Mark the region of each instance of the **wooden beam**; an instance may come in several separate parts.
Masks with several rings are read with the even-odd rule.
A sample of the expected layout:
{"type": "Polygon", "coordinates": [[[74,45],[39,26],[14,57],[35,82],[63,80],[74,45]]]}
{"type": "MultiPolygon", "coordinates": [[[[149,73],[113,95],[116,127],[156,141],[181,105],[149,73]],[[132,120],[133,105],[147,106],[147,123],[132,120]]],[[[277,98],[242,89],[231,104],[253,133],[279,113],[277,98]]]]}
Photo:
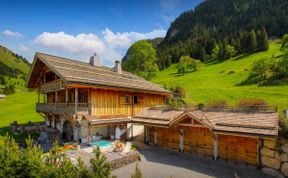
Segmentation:
{"type": "Polygon", "coordinates": [[[158,129],[154,128],[154,147],[158,146],[157,145],[157,130],[158,129]]]}
{"type": "Polygon", "coordinates": [[[58,101],[58,93],[59,92],[55,91],[55,108],[56,106],[56,105],[58,101]]]}
{"type": "Polygon", "coordinates": [[[262,164],[261,161],[261,150],[263,146],[263,140],[260,136],[257,141],[257,167],[260,168],[261,168],[262,164]]]}
{"type": "Polygon", "coordinates": [[[218,159],[218,135],[217,134],[213,134],[213,159],[216,160],[218,159]]]}
{"type": "Polygon", "coordinates": [[[75,88],[75,113],[77,113],[78,101],[78,88],[75,88]]]}
{"type": "Polygon", "coordinates": [[[66,86],[65,91],[65,102],[67,108],[68,98],[68,90],[66,86]]]}
{"type": "Polygon", "coordinates": [[[193,127],[198,127],[209,128],[211,128],[205,125],[199,124],[195,124],[183,123],[179,123],[178,126],[182,126],[193,127]]]}

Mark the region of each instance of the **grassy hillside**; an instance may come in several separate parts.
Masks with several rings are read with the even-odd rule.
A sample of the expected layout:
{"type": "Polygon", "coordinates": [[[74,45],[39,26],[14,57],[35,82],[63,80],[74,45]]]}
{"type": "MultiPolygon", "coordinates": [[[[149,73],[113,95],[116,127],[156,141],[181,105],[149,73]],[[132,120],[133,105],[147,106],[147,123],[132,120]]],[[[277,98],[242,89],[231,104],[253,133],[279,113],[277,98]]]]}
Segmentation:
{"type": "Polygon", "coordinates": [[[25,59],[20,56],[16,56],[16,54],[14,54],[8,49],[2,46],[0,46],[0,62],[1,62],[7,66],[13,69],[16,69],[24,73],[24,74],[28,74],[30,67],[28,63],[25,59]]]}
{"type": "MultiPolygon", "coordinates": [[[[28,122],[29,121],[35,122],[40,121],[44,121],[44,118],[40,116],[40,114],[36,112],[35,104],[37,100],[37,94],[34,92],[20,91],[18,91],[14,94],[6,96],[8,97],[4,100],[0,100],[0,141],[4,140],[3,139],[3,136],[5,136],[8,129],[9,124],[14,121],[18,121],[19,124],[23,124],[28,122]]],[[[28,136],[26,135],[13,135],[13,136],[16,140],[20,140],[22,141],[28,136]]]]}
{"type": "Polygon", "coordinates": [[[157,78],[153,79],[153,82],[161,84],[165,84],[169,87],[179,85],[185,88],[186,92],[186,102],[190,104],[206,103],[212,100],[225,99],[229,104],[234,105],[240,100],[246,98],[262,98],[268,101],[272,105],[278,105],[281,109],[288,106],[288,86],[261,86],[253,85],[239,86],[239,84],[247,78],[249,74],[249,70],[248,70],[253,62],[262,58],[281,55],[280,49],[280,45],[275,42],[270,44],[270,47],[269,51],[248,55],[242,55],[223,62],[214,64],[208,63],[201,67],[199,71],[192,73],[188,73],[182,76],[177,75],[176,63],[173,65],[159,73],[157,78]],[[234,71],[236,73],[229,74],[230,71],[234,71]]]}

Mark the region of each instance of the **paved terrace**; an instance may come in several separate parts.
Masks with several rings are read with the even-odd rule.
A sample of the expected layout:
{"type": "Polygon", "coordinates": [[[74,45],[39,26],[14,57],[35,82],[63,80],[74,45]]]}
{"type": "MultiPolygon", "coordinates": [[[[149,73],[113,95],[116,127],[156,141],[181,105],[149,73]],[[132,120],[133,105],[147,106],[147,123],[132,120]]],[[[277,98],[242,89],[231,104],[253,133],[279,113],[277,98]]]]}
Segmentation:
{"type": "MultiPolygon", "coordinates": [[[[141,162],[138,162],[139,166],[143,173],[146,178],[190,178],[194,177],[197,178],[208,178],[212,177],[225,178],[266,178],[270,177],[254,167],[243,165],[238,165],[234,163],[221,160],[214,161],[209,157],[203,157],[186,153],[182,154],[175,151],[172,151],[159,148],[152,148],[150,147],[139,151],[141,154],[141,162]]],[[[136,166],[136,162],[117,169],[111,172],[113,176],[114,174],[118,178],[126,178],[131,176],[136,166]]]]}

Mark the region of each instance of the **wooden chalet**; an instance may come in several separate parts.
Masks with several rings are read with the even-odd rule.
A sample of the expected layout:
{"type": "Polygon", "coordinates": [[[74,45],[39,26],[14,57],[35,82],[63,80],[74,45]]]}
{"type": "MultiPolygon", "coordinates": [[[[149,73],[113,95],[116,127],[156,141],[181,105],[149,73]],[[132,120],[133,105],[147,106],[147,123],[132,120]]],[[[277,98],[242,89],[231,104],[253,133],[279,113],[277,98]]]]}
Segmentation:
{"type": "Polygon", "coordinates": [[[145,125],[145,142],[158,146],[178,150],[182,152],[190,152],[213,157],[215,159],[222,159],[259,166],[261,161],[260,158],[261,154],[260,150],[265,139],[270,140],[275,140],[278,134],[278,120],[279,116],[277,111],[250,112],[240,111],[229,111],[189,110],[168,110],[156,108],[152,108],[150,109],[145,109],[135,117],[132,118],[134,123],[141,123],[145,125]]]}
{"type": "Polygon", "coordinates": [[[120,128],[122,135],[121,139],[126,140],[132,130],[130,122],[131,118],[141,112],[143,108],[164,104],[166,98],[171,96],[171,93],[160,86],[149,82],[128,72],[122,71],[119,60],[115,62],[115,68],[110,68],[101,66],[100,61],[96,54],[91,57],[90,63],[86,63],[60,57],[40,53],[36,53],[29,76],[27,83],[27,88],[36,89],[38,93],[38,101],[36,105],[36,110],[44,115],[46,120],[46,125],[59,130],[64,140],[70,140],[79,141],[83,143],[90,143],[93,139],[93,135],[97,134],[101,135],[105,138],[115,135],[115,128],[120,128]]]}
{"type": "Polygon", "coordinates": [[[166,148],[178,150],[182,152],[190,152],[222,159],[254,165],[260,165],[260,150],[264,140],[275,140],[278,134],[278,121],[279,117],[277,111],[250,112],[244,111],[174,110],[152,107],[165,104],[166,99],[171,97],[171,93],[160,86],[149,82],[128,72],[122,71],[120,62],[116,60],[114,68],[100,66],[100,62],[96,54],[90,58],[90,63],[86,63],[64,58],[40,53],[36,53],[27,83],[27,88],[38,89],[38,101],[36,105],[37,112],[42,113],[46,120],[46,125],[56,129],[61,133],[62,139],[78,141],[82,143],[91,143],[96,135],[101,135],[105,138],[113,139],[117,129],[121,131],[121,139],[125,140],[133,136],[134,125],[144,125],[144,142],[166,148]]]}

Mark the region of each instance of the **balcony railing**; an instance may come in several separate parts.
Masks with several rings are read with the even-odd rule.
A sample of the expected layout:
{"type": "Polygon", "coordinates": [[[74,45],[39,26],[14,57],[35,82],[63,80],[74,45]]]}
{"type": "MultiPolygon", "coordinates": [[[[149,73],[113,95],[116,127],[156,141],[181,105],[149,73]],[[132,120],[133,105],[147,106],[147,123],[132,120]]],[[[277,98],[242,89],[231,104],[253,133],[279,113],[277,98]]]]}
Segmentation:
{"type": "Polygon", "coordinates": [[[42,85],[41,84],[40,91],[42,93],[52,92],[55,91],[60,90],[65,88],[65,84],[61,79],[57,79],[59,80],[56,80],[46,83],[42,85]]]}
{"type": "Polygon", "coordinates": [[[50,113],[65,114],[63,113],[76,114],[89,114],[89,104],[87,103],[76,103],[78,104],[72,103],[37,103],[36,106],[36,110],[37,112],[50,113]]]}

